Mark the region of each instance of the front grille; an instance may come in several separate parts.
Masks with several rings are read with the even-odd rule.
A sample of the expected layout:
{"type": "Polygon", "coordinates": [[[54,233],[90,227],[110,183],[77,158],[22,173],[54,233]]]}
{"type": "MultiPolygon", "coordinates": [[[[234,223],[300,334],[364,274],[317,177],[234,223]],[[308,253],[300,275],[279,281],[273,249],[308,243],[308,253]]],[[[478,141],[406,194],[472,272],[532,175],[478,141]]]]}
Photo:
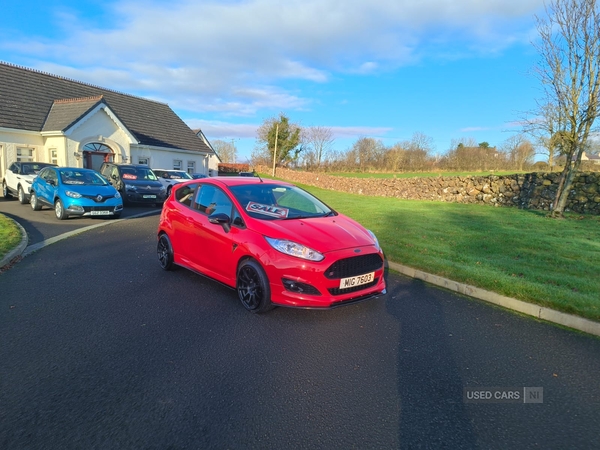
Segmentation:
{"type": "Polygon", "coordinates": [[[97,203],[102,203],[109,199],[113,198],[115,196],[113,195],[105,196],[101,196],[101,198],[102,199],[98,200],[98,195],[82,195],[82,197],[90,199],[97,203]]]}
{"type": "Polygon", "coordinates": [[[334,296],[339,295],[350,293],[369,288],[376,285],[378,282],[379,278],[375,278],[372,282],[365,284],[349,288],[342,289],[338,288],[332,288],[328,289],[329,293],[334,296]]]}
{"type": "Polygon", "coordinates": [[[368,254],[339,260],[332,264],[325,272],[325,277],[329,279],[337,279],[350,277],[364,274],[376,271],[383,267],[383,261],[379,254],[368,254]]]}

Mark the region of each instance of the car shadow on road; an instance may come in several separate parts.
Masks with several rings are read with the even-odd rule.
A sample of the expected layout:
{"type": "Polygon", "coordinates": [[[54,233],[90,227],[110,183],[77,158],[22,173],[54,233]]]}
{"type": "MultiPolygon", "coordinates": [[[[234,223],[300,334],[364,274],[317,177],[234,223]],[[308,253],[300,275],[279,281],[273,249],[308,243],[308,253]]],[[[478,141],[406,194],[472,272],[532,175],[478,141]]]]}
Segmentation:
{"type": "Polygon", "coordinates": [[[387,312],[398,321],[399,327],[397,378],[398,395],[400,400],[398,439],[402,448],[476,448],[476,439],[463,400],[464,381],[461,376],[450,345],[452,337],[445,325],[444,313],[440,291],[430,288],[423,282],[402,277],[398,278],[402,281],[390,287],[386,304],[387,312]]]}

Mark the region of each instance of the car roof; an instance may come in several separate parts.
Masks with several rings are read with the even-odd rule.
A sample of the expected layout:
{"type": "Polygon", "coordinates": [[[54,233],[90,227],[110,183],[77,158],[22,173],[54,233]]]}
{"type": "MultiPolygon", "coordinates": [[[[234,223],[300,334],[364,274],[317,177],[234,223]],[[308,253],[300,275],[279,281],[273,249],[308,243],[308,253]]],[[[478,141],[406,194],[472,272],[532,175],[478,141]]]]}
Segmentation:
{"type": "Polygon", "coordinates": [[[56,167],[56,170],[60,171],[58,172],[69,171],[73,171],[92,172],[96,172],[95,170],[86,168],[72,167],[56,167]]]}
{"type": "Polygon", "coordinates": [[[20,166],[24,164],[32,165],[49,166],[57,166],[57,164],[44,162],[28,161],[17,161],[13,163],[19,166],[20,166]]]}
{"type": "Polygon", "coordinates": [[[120,167],[141,167],[149,169],[151,168],[144,164],[125,164],[110,162],[112,163],[107,162],[102,164],[110,165],[114,165],[120,167]]]}

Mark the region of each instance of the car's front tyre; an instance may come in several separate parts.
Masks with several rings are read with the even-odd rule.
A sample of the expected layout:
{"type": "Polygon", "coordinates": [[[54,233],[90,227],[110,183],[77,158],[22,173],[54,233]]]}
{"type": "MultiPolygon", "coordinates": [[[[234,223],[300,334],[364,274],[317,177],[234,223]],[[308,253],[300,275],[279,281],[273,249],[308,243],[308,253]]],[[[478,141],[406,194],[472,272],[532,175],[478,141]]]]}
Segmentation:
{"type": "Polygon", "coordinates": [[[271,293],[269,281],[266,274],[260,264],[256,260],[248,259],[241,263],[238,269],[236,287],[240,301],[247,310],[253,313],[260,313],[267,312],[275,307],[270,300],[271,293]]]}
{"type": "Polygon", "coordinates": [[[7,185],[6,182],[3,182],[3,197],[6,199],[10,199],[11,197],[11,195],[7,185]]]}
{"type": "Polygon", "coordinates": [[[60,220],[64,220],[68,218],[68,215],[65,210],[63,203],[61,199],[57,199],[55,203],[54,207],[56,218],[60,220]]]}
{"type": "Polygon", "coordinates": [[[32,191],[30,197],[30,203],[32,210],[37,211],[41,210],[41,205],[35,192],[36,191],[32,191]]]}
{"type": "Polygon", "coordinates": [[[22,204],[27,204],[28,202],[23,189],[21,185],[19,185],[18,188],[18,199],[21,205],[22,204]]]}
{"type": "Polygon", "coordinates": [[[167,235],[163,233],[159,237],[157,245],[157,254],[160,266],[164,270],[169,271],[175,269],[174,258],[174,254],[172,246],[170,240],[167,235]]]}

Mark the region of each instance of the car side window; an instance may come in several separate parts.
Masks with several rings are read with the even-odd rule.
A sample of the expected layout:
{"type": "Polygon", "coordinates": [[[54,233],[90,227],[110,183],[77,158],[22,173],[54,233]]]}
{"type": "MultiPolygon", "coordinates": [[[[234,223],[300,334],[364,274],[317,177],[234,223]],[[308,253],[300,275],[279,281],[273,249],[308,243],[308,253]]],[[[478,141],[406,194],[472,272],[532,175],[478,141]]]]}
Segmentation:
{"type": "Polygon", "coordinates": [[[18,173],[18,167],[14,162],[9,168],[10,171],[14,173],[18,173]]]}
{"type": "Polygon", "coordinates": [[[196,184],[190,184],[192,185],[187,185],[181,188],[176,190],[175,195],[176,200],[181,203],[189,207],[193,206],[192,205],[192,199],[195,191],[198,185],[196,184]]]}
{"type": "Polygon", "coordinates": [[[224,213],[231,217],[232,209],[233,205],[231,201],[223,191],[211,185],[203,185],[197,192],[194,208],[208,215],[216,213],[224,213]]]}
{"type": "Polygon", "coordinates": [[[47,169],[44,173],[39,176],[48,183],[52,182],[57,183],[58,179],[57,175],[55,171],[51,169],[47,169]]]}
{"type": "Polygon", "coordinates": [[[111,167],[108,165],[106,165],[102,170],[102,176],[103,174],[106,178],[110,178],[110,171],[111,167]]]}

